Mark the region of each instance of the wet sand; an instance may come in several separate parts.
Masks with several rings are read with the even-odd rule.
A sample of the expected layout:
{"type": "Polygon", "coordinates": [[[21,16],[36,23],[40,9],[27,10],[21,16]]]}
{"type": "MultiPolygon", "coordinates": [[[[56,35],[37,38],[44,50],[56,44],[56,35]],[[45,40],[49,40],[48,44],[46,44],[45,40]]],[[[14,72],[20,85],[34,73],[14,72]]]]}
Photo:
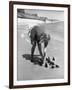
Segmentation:
{"type": "MultiPolygon", "coordinates": [[[[49,24],[44,24],[44,27],[47,28],[48,33],[50,33],[51,37],[51,41],[49,43],[47,51],[48,56],[52,58],[54,56],[56,59],[55,63],[59,65],[60,67],[61,68],[57,68],[51,69],[50,67],[46,68],[44,66],[40,66],[36,64],[36,65],[30,62],[30,60],[25,60],[27,59],[22,56],[25,54],[26,54],[30,55],[31,53],[31,44],[24,39],[26,38],[23,38],[22,39],[21,34],[27,31],[28,29],[26,28],[30,28],[30,25],[32,25],[31,28],[34,24],[35,25],[35,21],[29,20],[29,23],[27,19],[27,22],[25,21],[26,19],[24,20],[18,19],[18,27],[17,36],[18,40],[17,41],[18,45],[17,48],[17,80],[21,81],[24,80],[38,80],[42,79],[40,80],[45,79],[63,79],[64,77],[64,25],[63,23],[65,22],[58,22],[50,24],[48,23],[49,24]]],[[[35,55],[39,55],[39,53],[37,48],[36,46],[35,55]]],[[[43,22],[40,22],[41,23],[43,24],[43,22]]],[[[38,22],[39,24],[39,20],[38,22]]],[[[37,25],[37,21],[36,23],[37,25]]],[[[25,37],[27,38],[29,37],[25,37]]]]}

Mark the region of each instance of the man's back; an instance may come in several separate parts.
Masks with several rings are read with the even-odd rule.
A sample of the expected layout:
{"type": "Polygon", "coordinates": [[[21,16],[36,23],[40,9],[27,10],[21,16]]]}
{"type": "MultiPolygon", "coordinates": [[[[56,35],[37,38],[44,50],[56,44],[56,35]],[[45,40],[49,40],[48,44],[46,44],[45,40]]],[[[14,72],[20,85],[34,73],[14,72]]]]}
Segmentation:
{"type": "Polygon", "coordinates": [[[31,31],[31,32],[35,33],[34,32],[38,34],[39,35],[43,34],[41,33],[46,33],[46,29],[41,25],[37,26],[34,26],[31,31]]]}
{"type": "Polygon", "coordinates": [[[49,34],[47,29],[46,31],[46,27],[45,29],[44,24],[42,25],[43,24],[36,26],[34,26],[31,31],[31,37],[30,35],[31,39],[31,42],[37,41],[38,42],[43,41],[49,39],[48,35],[49,34]]]}

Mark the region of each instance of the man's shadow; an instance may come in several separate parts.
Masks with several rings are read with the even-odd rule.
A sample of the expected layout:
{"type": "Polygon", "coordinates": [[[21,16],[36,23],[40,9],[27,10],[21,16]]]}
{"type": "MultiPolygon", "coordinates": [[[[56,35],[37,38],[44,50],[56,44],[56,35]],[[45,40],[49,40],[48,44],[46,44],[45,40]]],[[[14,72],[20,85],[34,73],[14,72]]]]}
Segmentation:
{"type": "Polygon", "coordinates": [[[26,59],[24,60],[29,60],[30,62],[35,64],[36,65],[42,66],[42,60],[39,56],[41,55],[34,55],[33,58],[33,62],[31,62],[31,54],[23,54],[22,57],[26,59]]]}

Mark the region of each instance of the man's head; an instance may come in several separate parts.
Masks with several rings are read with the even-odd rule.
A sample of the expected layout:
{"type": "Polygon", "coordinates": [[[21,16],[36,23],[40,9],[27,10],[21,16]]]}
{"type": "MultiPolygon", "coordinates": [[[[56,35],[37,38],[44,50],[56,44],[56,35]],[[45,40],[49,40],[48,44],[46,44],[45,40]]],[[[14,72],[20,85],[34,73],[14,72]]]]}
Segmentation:
{"type": "Polygon", "coordinates": [[[40,42],[40,44],[45,42],[49,42],[51,38],[50,35],[51,34],[45,34],[41,35],[41,36],[39,44],[40,42]]]}

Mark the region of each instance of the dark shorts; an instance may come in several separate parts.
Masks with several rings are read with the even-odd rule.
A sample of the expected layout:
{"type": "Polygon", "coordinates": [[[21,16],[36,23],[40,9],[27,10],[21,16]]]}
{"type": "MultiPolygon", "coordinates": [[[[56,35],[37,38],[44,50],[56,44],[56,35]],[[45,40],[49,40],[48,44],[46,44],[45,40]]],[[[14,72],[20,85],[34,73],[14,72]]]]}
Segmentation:
{"type": "Polygon", "coordinates": [[[43,33],[39,35],[37,33],[33,33],[33,35],[31,37],[31,44],[36,43],[40,44],[38,43],[42,42],[40,43],[44,42],[45,44],[45,48],[47,46],[48,42],[48,38],[46,34],[44,33],[43,33]]]}

